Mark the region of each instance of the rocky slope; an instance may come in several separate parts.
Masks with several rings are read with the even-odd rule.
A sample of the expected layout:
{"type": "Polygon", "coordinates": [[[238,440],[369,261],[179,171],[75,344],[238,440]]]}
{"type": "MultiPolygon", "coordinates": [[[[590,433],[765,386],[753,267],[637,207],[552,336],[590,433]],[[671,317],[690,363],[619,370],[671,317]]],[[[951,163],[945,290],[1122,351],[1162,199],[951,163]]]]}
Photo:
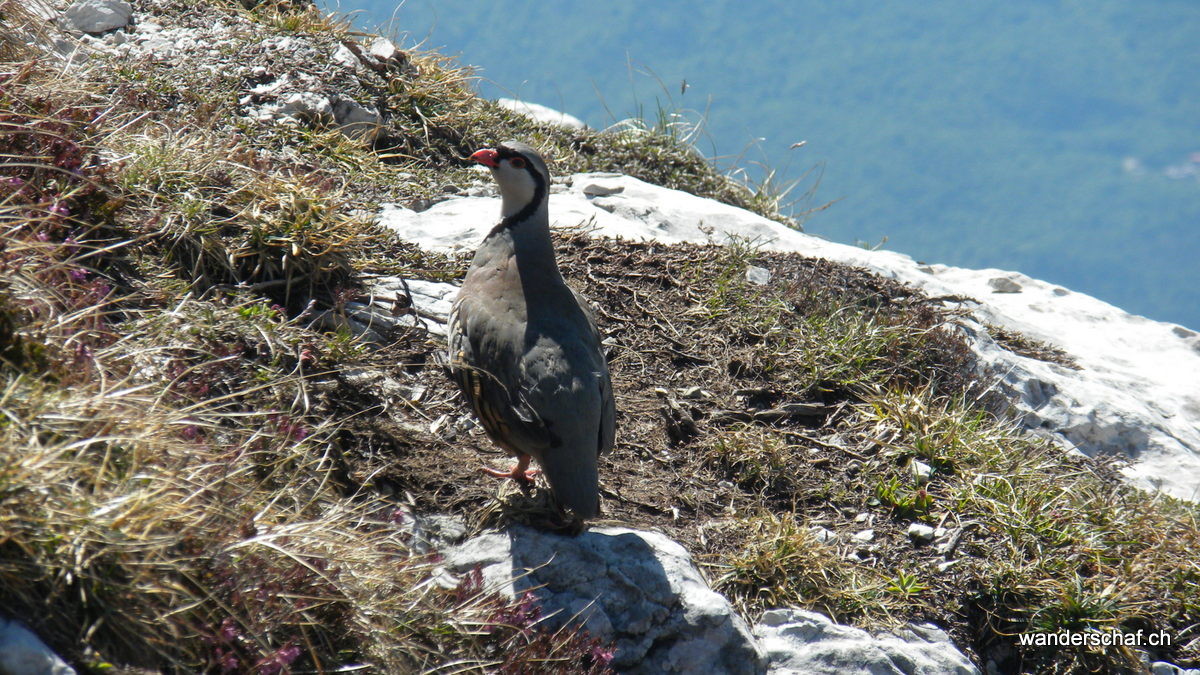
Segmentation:
{"type": "MultiPolygon", "coordinates": [[[[1024,426],[1054,439],[1065,447],[1091,455],[1113,455],[1130,460],[1123,472],[1141,487],[1190,500],[1200,499],[1200,358],[1200,335],[1183,327],[1130,314],[1094,298],[1011,271],[966,269],[921,263],[890,251],[871,251],[821,240],[744,210],[618,175],[584,174],[572,176],[552,198],[552,211],[559,227],[582,227],[595,235],[669,243],[747,241],[762,249],[795,252],[853,265],[911,285],[965,313],[958,320],[997,392],[1012,406],[1024,426]],[[1005,340],[1013,332],[1046,346],[1023,348],[1005,340]]],[[[380,222],[404,238],[435,250],[458,252],[471,248],[479,237],[474,223],[487,222],[498,208],[496,199],[474,197],[446,200],[421,213],[389,206],[380,213],[380,222]]]]}

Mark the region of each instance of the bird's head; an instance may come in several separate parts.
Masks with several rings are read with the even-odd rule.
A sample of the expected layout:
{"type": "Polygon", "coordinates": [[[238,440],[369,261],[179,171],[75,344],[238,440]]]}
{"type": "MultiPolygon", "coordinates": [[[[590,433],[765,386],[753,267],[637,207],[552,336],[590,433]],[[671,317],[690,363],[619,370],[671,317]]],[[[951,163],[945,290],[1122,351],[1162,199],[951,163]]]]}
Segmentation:
{"type": "Polygon", "coordinates": [[[471,159],[488,167],[499,186],[503,202],[502,217],[508,217],[526,210],[535,211],[547,198],[550,176],[545,162],[533,148],[521,142],[509,140],[491,148],[480,149],[471,155],[471,159]]]}

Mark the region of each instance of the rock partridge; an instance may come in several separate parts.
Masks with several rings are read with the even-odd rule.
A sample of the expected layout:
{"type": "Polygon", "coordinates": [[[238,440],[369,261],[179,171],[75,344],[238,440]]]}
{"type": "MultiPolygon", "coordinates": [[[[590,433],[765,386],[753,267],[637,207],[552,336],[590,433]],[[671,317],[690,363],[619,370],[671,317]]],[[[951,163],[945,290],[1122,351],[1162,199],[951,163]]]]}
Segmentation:
{"type": "Polygon", "coordinates": [[[586,301],[569,288],[560,273],[549,231],[548,200],[550,177],[545,161],[528,144],[508,140],[493,149],[480,149],[470,158],[488,167],[499,186],[502,199],[501,218],[480,243],[449,317],[449,360],[452,375],[491,440],[518,458],[510,472],[483,469],[488,474],[525,481],[537,472],[527,470],[531,458],[538,461],[557,502],[585,520],[599,515],[598,457],[614,445],[615,410],[609,373],[598,330],[586,301]]]}

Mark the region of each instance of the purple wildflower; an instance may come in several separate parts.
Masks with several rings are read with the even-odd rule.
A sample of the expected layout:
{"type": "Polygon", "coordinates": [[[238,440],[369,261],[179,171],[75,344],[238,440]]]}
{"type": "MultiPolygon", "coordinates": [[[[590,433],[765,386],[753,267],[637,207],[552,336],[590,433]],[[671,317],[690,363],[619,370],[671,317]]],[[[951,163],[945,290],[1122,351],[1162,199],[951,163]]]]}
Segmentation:
{"type": "Polygon", "coordinates": [[[502,627],[508,627],[515,628],[524,633],[536,624],[541,615],[541,610],[536,604],[534,596],[527,592],[520,597],[516,603],[498,608],[491,616],[485,628],[490,631],[502,627]]]}
{"type": "Polygon", "coordinates": [[[291,663],[297,659],[301,652],[300,648],[293,643],[289,643],[271,655],[262,659],[256,664],[257,668],[257,672],[267,675],[277,675],[280,673],[287,672],[291,663]]]}
{"type": "Polygon", "coordinates": [[[236,640],[241,636],[234,621],[231,617],[228,617],[223,620],[218,634],[225,642],[232,642],[236,640]]]}
{"type": "Polygon", "coordinates": [[[614,658],[616,649],[612,646],[606,646],[597,639],[593,644],[589,653],[594,662],[605,666],[609,665],[614,658]]]}
{"type": "Polygon", "coordinates": [[[222,671],[227,673],[239,670],[239,660],[233,651],[226,651],[220,648],[216,648],[217,662],[222,671]]]}

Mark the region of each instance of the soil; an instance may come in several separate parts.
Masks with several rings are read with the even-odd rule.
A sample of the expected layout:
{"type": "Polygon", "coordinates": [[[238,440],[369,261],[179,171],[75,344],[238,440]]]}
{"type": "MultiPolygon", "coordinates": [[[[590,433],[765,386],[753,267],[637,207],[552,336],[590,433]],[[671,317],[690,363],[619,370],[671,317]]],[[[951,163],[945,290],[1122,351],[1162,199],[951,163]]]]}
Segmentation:
{"type": "MultiPolygon", "coordinates": [[[[764,511],[796,514],[799,523],[819,525],[839,533],[842,542],[866,527],[854,517],[869,510],[877,542],[862,551],[863,564],[897,567],[914,565],[914,550],[905,533],[908,522],[889,517],[888,508],[871,504],[878,480],[903,470],[880,444],[853,428],[855,393],[830,382],[807,380],[793,369],[761,369],[764,338],[737,313],[714,314],[703,307],[721,283],[757,301],[783,300],[789,310],[780,323],[799,322],[805,314],[850,305],[885,321],[904,322],[925,331],[923,360],[891,375],[896,380],[932,379],[947,393],[963,392],[974,383],[971,358],[962,339],[941,324],[946,316],[915,289],[855,268],[792,254],[753,252],[746,261],[731,260],[728,248],[594,240],[575,232],[557,236],[560,265],[569,282],[592,301],[606,342],[617,403],[617,446],[601,460],[602,517],[593,523],[661,531],[685,546],[710,571],[746,543],[735,518],[764,511]],[[724,432],[758,427],[784,433],[789,449],[802,458],[776,486],[740,486],[735,472],[709,450],[724,432]],[[770,284],[760,287],[744,280],[746,262],[770,270],[770,284]]],[[[411,391],[422,391],[418,403],[389,400],[378,388],[358,386],[331,374],[324,402],[346,421],[342,438],[346,476],[353,489],[368,482],[419,512],[459,513],[475,526],[511,521],[562,529],[541,482],[522,493],[513,483],[482,476],[480,466],[507,467],[513,460],[489,441],[472,419],[442,367],[444,343],[413,329],[370,357],[372,363],[411,391]]],[[[960,547],[967,549],[975,536],[968,530],[960,547]]],[[[920,556],[942,560],[929,546],[920,556]]],[[[917,614],[905,620],[936,618],[917,614]]]]}

